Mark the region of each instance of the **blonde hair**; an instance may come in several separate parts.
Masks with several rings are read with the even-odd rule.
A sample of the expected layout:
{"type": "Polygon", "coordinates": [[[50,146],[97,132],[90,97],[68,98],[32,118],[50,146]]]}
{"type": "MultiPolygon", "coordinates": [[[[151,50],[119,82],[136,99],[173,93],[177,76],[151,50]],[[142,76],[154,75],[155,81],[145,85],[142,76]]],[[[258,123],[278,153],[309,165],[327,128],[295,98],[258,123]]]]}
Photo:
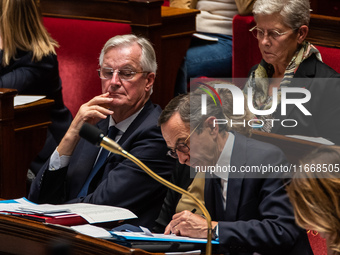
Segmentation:
{"type": "Polygon", "coordinates": [[[340,254],[340,175],[339,171],[340,163],[340,147],[334,146],[322,146],[311,153],[301,161],[301,170],[296,172],[291,182],[287,187],[287,191],[291,202],[293,206],[297,224],[301,227],[314,230],[325,234],[328,240],[329,248],[336,254],[340,254]],[[320,169],[328,169],[324,173],[320,169]],[[305,170],[302,169],[306,166],[305,170]]]}
{"type": "Polygon", "coordinates": [[[32,61],[40,61],[43,57],[52,53],[56,55],[55,47],[59,46],[57,42],[53,39],[52,39],[43,25],[38,8],[34,0],[0,0],[0,33],[3,46],[3,54],[2,65],[5,66],[9,65],[11,59],[15,59],[18,50],[29,51],[33,51],[32,61]]]}

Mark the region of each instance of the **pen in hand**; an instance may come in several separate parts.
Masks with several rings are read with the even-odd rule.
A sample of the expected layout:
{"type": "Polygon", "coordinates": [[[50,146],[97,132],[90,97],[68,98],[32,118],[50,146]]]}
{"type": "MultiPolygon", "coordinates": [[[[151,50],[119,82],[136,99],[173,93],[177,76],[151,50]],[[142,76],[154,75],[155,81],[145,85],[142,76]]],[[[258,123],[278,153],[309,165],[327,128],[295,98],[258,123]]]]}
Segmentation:
{"type": "MultiPolygon", "coordinates": [[[[195,208],[191,210],[191,213],[195,214],[194,213],[196,212],[196,208],[195,208]]],[[[171,230],[170,233],[171,234],[173,234],[171,230]]]]}

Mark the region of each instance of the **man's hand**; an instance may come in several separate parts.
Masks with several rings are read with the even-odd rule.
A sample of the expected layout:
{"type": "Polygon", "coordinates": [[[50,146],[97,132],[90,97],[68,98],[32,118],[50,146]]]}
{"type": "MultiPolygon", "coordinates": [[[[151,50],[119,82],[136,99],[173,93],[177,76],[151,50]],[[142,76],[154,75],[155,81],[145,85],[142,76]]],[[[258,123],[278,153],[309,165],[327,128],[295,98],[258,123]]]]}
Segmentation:
{"type": "Polygon", "coordinates": [[[87,122],[93,125],[97,123],[102,119],[105,119],[108,115],[112,115],[113,111],[105,107],[110,104],[113,100],[113,98],[109,98],[109,93],[106,93],[95,97],[88,102],[82,105],[78,111],[67,132],[58,147],[58,151],[60,156],[65,155],[69,156],[72,155],[74,149],[80,139],[79,132],[83,124],[87,122]]]}
{"type": "MultiPolygon", "coordinates": [[[[172,220],[168,225],[165,230],[164,234],[168,234],[173,233],[177,235],[190,237],[195,238],[207,238],[207,231],[208,227],[206,219],[199,215],[195,214],[192,213],[186,210],[185,211],[178,213],[174,215],[172,220]]],[[[219,222],[212,222],[212,228],[214,228],[218,223],[219,222]]]]}
{"type": "Polygon", "coordinates": [[[97,123],[102,119],[105,119],[108,115],[112,115],[114,111],[112,111],[105,106],[109,105],[113,100],[113,98],[108,98],[109,94],[107,91],[107,93],[97,96],[92,99],[88,102],[82,105],[79,109],[70,127],[71,127],[75,130],[72,130],[77,134],[79,134],[80,129],[84,123],[85,122],[87,122],[93,125],[97,123]]]}

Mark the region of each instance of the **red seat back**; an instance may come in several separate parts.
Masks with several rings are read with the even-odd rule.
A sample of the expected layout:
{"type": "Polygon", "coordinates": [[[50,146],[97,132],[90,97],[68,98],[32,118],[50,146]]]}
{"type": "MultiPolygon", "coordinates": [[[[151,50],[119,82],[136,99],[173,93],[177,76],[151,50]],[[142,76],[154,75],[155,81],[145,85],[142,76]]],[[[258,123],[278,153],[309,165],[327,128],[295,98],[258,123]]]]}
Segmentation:
{"type": "Polygon", "coordinates": [[[62,80],[64,102],[74,116],[77,112],[80,106],[95,96],[101,94],[101,83],[96,71],[98,68],[98,61],[101,50],[107,40],[116,35],[126,34],[131,33],[131,25],[109,22],[74,19],[43,17],[44,24],[51,36],[58,42],[60,46],[57,50],[59,64],[60,76],[62,80]]]}

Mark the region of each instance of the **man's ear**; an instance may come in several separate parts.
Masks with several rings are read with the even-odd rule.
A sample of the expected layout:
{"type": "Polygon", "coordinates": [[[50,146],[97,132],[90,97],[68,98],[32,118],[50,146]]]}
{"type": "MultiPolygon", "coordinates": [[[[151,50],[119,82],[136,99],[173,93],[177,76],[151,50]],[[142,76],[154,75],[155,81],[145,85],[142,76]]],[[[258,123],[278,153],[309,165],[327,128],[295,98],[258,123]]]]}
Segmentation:
{"type": "Polygon", "coordinates": [[[304,25],[303,25],[299,28],[298,33],[298,44],[302,44],[302,43],[305,39],[307,35],[309,30],[308,26],[304,25]]]}
{"type": "Polygon", "coordinates": [[[209,130],[210,135],[216,136],[218,134],[219,130],[219,126],[216,121],[217,120],[216,117],[212,116],[208,118],[207,118],[205,122],[207,126],[209,129],[209,130]]]}
{"type": "Polygon", "coordinates": [[[148,92],[152,89],[155,79],[155,75],[156,77],[155,73],[151,72],[149,73],[148,73],[146,78],[147,80],[147,84],[146,82],[145,88],[146,92],[148,92]]]}

